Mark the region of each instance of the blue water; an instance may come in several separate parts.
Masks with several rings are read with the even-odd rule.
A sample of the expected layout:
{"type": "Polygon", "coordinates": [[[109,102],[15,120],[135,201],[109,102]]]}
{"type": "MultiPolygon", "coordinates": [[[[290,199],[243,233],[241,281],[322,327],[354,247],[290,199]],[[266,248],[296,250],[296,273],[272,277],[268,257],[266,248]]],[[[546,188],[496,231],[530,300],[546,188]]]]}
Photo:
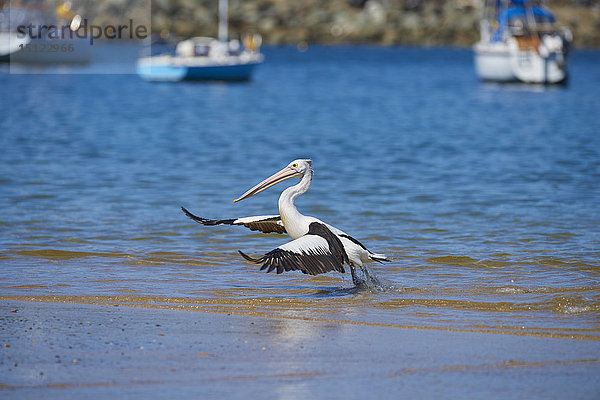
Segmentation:
{"type": "Polygon", "coordinates": [[[291,47],[265,47],[266,60],[249,83],[148,83],[133,75],[40,74],[18,75],[0,72],[2,118],[0,122],[0,232],[1,293],[5,296],[112,296],[114,302],[126,296],[166,303],[178,297],[189,303],[208,301],[215,305],[236,304],[244,299],[282,298],[297,301],[301,312],[316,313],[357,307],[357,319],[396,321],[417,326],[482,327],[525,326],[550,332],[597,334],[600,318],[600,105],[600,51],[575,51],[570,61],[571,78],[567,86],[495,85],[477,81],[470,50],[315,46],[302,53],[291,47]],[[310,191],[297,200],[298,208],[346,231],[374,251],[388,255],[394,262],[371,266],[378,277],[395,285],[392,292],[367,294],[353,290],[350,276],[307,277],[301,274],[266,275],[237,256],[238,249],[257,256],[287,241],[285,236],[256,234],[237,227],[203,227],[184,217],[180,205],[201,216],[219,218],[277,213],[277,198],[285,184],[233,205],[231,200],[299,156],[312,159],[315,175],[310,191]]]}

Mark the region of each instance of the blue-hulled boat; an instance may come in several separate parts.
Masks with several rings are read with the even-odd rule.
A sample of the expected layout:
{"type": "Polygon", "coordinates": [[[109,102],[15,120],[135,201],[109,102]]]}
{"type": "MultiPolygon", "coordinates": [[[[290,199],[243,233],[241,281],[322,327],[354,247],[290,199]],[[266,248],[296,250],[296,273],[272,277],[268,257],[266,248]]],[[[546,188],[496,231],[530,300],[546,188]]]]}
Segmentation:
{"type": "Polygon", "coordinates": [[[249,80],[255,67],[263,61],[263,55],[257,51],[241,50],[237,41],[224,42],[216,39],[203,37],[197,37],[180,42],[177,46],[175,55],[162,55],[143,58],[138,59],[137,72],[142,78],[151,81],[211,80],[232,81],[244,81],[249,80]]]}
{"type": "Polygon", "coordinates": [[[228,29],[227,24],[228,4],[227,0],[219,0],[219,30],[218,39],[206,37],[195,37],[178,43],[174,55],[169,54],[140,58],[137,64],[137,73],[143,78],[150,81],[214,80],[225,81],[246,81],[250,79],[256,66],[264,61],[264,57],[260,52],[261,38],[259,34],[245,36],[243,45],[237,40],[228,40],[228,29]]]}

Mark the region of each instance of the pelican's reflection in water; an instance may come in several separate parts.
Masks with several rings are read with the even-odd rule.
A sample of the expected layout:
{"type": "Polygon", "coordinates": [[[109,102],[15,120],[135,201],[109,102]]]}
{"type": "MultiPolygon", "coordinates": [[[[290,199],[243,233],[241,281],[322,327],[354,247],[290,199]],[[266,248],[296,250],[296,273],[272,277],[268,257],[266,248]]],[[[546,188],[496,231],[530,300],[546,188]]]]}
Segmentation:
{"type": "Polygon", "coordinates": [[[335,356],[344,350],[348,345],[345,340],[345,332],[353,327],[333,322],[313,321],[302,312],[294,311],[287,311],[283,319],[270,319],[267,324],[273,341],[270,346],[274,353],[264,361],[269,365],[268,370],[276,369],[281,372],[281,378],[276,390],[276,397],[280,399],[307,399],[315,396],[320,385],[319,381],[323,376],[335,373],[332,369],[340,367],[344,361],[335,356]]]}

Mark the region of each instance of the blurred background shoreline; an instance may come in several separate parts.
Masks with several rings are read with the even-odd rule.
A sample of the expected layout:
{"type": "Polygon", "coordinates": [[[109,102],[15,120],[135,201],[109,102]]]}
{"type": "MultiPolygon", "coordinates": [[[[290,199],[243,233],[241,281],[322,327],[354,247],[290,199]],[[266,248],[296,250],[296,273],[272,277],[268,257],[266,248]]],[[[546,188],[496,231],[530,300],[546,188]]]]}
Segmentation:
{"type": "MultiPolygon", "coordinates": [[[[347,44],[370,44],[438,47],[443,46],[470,47],[479,39],[479,23],[482,13],[484,0],[307,0],[300,2],[289,0],[231,0],[229,4],[229,33],[231,38],[239,38],[246,33],[259,33],[266,45],[347,44]]],[[[149,0],[140,3],[145,8],[151,7],[151,29],[155,37],[171,42],[194,36],[216,36],[218,28],[218,0],[149,0]]],[[[548,0],[544,2],[555,15],[559,25],[568,26],[573,33],[575,48],[600,48],[600,1],[588,0],[548,0]]],[[[98,2],[78,2],[76,10],[97,25],[105,25],[114,20],[115,10],[131,8],[131,3],[124,0],[113,0],[98,2]]],[[[39,3],[22,0],[0,0],[0,8],[31,6],[39,3]]],[[[52,9],[61,4],[62,0],[50,0],[44,3],[52,9]]],[[[141,15],[149,10],[140,9],[141,15]]]]}
{"type": "MultiPolygon", "coordinates": [[[[456,46],[463,47],[472,45],[479,39],[479,22],[483,5],[483,0],[308,0],[300,2],[288,0],[247,0],[229,2],[229,29],[232,37],[239,36],[241,32],[255,31],[261,34],[265,44],[297,44],[307,43],[330,44],[366,44],[426,46],[456,46]]],[[[217,2],[213,0],[152,0],[152,32],[187,37],[201,35],[214,35],[217,30],[217,2]]],[[[573,33],[575,48],[600,48],[600,1],[550,0],[545,2],[554,13],[560,25],[569,26],[573,33]]]]}

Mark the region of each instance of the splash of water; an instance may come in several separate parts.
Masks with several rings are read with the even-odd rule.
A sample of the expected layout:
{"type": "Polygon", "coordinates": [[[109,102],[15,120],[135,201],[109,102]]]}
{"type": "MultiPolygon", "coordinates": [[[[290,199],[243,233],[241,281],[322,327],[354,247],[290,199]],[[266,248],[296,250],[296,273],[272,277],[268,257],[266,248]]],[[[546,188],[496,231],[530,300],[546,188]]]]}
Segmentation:
{"type": "Polygon", "coordinates": [[[353,282],[357,288],[380,292],[393,291],[398,289],[391,282],[385,279],[378,277],[368,266],[364,265],[359,268],[356,268],[353,277],[353,282]]]}

